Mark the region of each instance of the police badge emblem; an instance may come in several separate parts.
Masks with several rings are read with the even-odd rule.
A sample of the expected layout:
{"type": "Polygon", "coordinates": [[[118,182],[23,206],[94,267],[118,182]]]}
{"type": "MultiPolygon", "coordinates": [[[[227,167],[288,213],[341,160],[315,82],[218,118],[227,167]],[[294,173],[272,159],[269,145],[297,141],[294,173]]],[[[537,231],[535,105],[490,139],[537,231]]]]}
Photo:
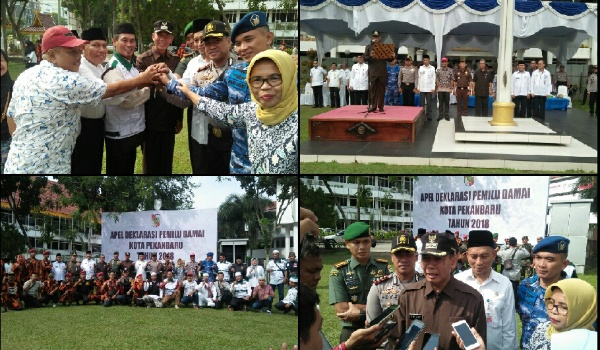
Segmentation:
{"type": "Polygon", "coordinates": [[[358,299],[358,296],[357,295],[353,295],[352,297],[351,295],[351,301],[354,303],[356,303],[358,299]]]}
{"type": "Polygon", "coordinates": [[[257,14],[253,14],[250,19],[250,21],[253,26],[257,26],[260,22],[259,16],[257,14]]]}
{"type": "Polygon", "coordinates": [[[208,33],[212,32],[214,28],[214,25],[212,23],[208,23],[210,24],[207,24],[206,28],[207,32],[208,33]]]}

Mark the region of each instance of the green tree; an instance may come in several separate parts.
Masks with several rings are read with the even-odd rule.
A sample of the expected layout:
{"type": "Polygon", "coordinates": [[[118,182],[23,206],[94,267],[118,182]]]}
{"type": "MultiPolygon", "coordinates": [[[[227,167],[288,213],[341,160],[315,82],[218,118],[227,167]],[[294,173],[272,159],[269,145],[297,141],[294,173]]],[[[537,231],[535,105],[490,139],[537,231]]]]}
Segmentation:
{"type": "MultiPolygon", "coordinates": [[[[30,25],[29,23],[25,24],[23,23],[22,19],[28,4],[30,0],[2,0],[2,4],[1,8],[2,14],[2,19],[3,35],[6,39],[7,35],[5,24],[5,13],[7,14],[8,20],[10,23],[13,31],[16,35],[22,46],[20,47],[24,47],[25,36],[21,32],[21,28],[30,25]],[[16,10],[17,4],[21,7],[19,11],[16,10]]],[[[7,53],[7,39],[4,40],[5,47],[4,48],[7,53]]]]}
{"type": "Polygon", "coordinates": [[[370,187],[367,187],[368,183],[368,176],[351,176],[347,178],[349,182],[357,184],[357,192],[355,193],[357,200],[356,209],[357,207],[357,216],[356,214],[357,221],[360,221],[360,208],[369,208],[371,204],[372,195],[372,191],[370,187]]]}
{"type": "Polygon", "coordinates": [[[246,194],[255,204],[253,210],[259,224],[261,235],[260,241],[264,245],[266,252],[270,249],[273,236],[286,210],[294,201],[298,195],[298,185],[296,176],[235,176],[241,187],[245,190],[246,194]],[[267,197],[272,197],[276,196],[278,203],[274,219],[269,219],[267,214],[261,208],[260,203],[262,198],[267,197]]]}
{"type": "Polygon", "coordinates": [[[29,248],[29,241],[27,238],[27,229],[24,224],[27,217],[33,210],[40,210],[43,206],[41,202],[40,195],[41,191],[46,186],[48,181],[46,177],[18,176],[3,176],[0,178],[1,198],[6,201],[11,211],[14,215],[16,222],[22,236],[21,237],[25,246],[29,248]]]}
{"type": "Polygon", "coordinates": [[[321,188],[313,189],[307,186],[303,183],[300,183],[300,189],[301,207],[309,208],[319,217],[319,225],[322,227],[331,227],[336,228],[337,215],[335,210],[333,198],[327,196],[321,188]]]}
{"type": "MultiPolygon", "coordinates": [[[[220,205],[218,213],[219,238],[249,238],[249,247],[256,249],[261,245],[260,224],[255,214],[255,207],[257,204],[253,198],[246,195],[237,195],[233,194],[228,196],[224,202],[220,205]]],[[[272,200],[264,197],[258,201],[258,210],[264,211],[272,204],[272,200]]],[[[270,222],[274,220],[274,212],[268,212],[264,215],[270,222]]]]}
{"type": "Polygon", "coordinates": [[[344,222],[344,228],[348,226],[349,222],[341,206],[337,197],[332,190],[329,184],[330,179],[331,180],[332,176],[319,176],[319,179],[322,180],[329,193],[331,197],[334,201],[334,203],[336,206],[340,215],[341,215],[344,222]]]}
{"type": "Polygon", "coordinates": [[[40,231],[40,241],[46,244],[47,248],[50,249],[53,241],[59,230],[57,226],[54,223],[51,216],[43,215],[44,223],[44,224],[40,231]]]}
{"type": "Polygon", "coordinates": [[[597,178],[594,176],[579,176],[577,181],[573,187],[572,194],[579,193],[582,199],[592,199],[593,201],[590,207],[590,211],[597,214],[597,178]]]}
{"type": "Polygon", "coordinates": [[[27,247],[23,240],[22,234],[19,231],[12,223],[2,222],[0,236],[2,244],[0,246],[0,257],[4,260],[10,260],[15,261],[15,256],[25,251],[27,247]]]}

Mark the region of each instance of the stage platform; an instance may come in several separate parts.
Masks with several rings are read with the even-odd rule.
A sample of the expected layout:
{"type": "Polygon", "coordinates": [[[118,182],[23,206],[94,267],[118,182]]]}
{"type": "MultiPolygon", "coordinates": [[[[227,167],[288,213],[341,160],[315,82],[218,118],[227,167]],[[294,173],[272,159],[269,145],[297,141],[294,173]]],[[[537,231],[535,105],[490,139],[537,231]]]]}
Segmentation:
{"type": "Polygon", "coordinates": [[[375,112],[367,113],[367,106],[361,105],[349,105],[309,118],[309,139],[323,141],[352,141],[375,142],[409,142],[414,143],[425,118],[422,107],[385,106],[384,112],[375,112]]]}

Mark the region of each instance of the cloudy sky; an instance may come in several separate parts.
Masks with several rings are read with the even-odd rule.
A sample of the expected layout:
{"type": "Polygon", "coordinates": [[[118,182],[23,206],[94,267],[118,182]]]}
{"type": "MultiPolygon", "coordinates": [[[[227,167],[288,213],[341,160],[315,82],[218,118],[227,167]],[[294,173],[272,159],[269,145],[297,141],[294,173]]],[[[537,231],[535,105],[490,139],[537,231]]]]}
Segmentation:
{"type": "Polygon", "coordinates": [[[217,177],[199,176],[193,179],[193,183],[201,183],[199,188],[194,189],[194,209],[218,208],[225,200],[229,194],[234,194],[243,195],[245,191],[239,187],[239,182],[232,177],[226,177],[232,180],[228,181],[224,179],[220,182],[217,181],[217,177]]]}

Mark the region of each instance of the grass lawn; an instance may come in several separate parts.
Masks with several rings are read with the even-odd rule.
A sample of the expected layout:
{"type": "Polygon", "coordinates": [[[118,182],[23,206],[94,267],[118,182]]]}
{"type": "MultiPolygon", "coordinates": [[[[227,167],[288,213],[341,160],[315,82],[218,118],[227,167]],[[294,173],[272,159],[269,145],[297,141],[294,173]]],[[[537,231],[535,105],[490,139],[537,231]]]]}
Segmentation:
{"type": "MultiPolygon", "coordinates": [[[[323,319],[323,324],[322,329],[324,334],[331,344],[336,345],[339,343],[339,336],[341,331],[341,327],[338,319],[336,315],[334,306],[329,304],[329,274],[334,264],[338,262],[343,261],[350,257],[349,251],[342,247],[341,249],[327,250],[323,252],[323,264],[322,277],[317,288],[320,299],[320,309],[323,319]]],[[[587,271],[587,274],[579,277],[592,285],[597,289],[597,269],[587,271]]],[[[516,315],[517,323],[517,332],[518,342],[520,342],[521,334],[521,323],[520,318],[516,315]]],[[[372,257],[379,258],[390,259],[390,254],[386,253],[375,253],[372,257]]]]}
{"type": "Polygon", "coordinates": [[[1,346],[2,350],[23,349],[136,349],[143,347],[157,349],[182,349],[191,346],[197,349],[226,349],[230,348],[253,350],[281,349],[281,343],[297,344],[297,317],[292,313],[284,315],[276,309],[271,316],[265,313],[206,309],[195,310],[190,307],[180,309],[168,308],[161,309],[140,307],[132,308],[121,306],[104,307],[99,305],[77,306],[65,307],[61,304],[55,308],[49,307],[20,311],[9,311],[1,314],[1,346]]]}

